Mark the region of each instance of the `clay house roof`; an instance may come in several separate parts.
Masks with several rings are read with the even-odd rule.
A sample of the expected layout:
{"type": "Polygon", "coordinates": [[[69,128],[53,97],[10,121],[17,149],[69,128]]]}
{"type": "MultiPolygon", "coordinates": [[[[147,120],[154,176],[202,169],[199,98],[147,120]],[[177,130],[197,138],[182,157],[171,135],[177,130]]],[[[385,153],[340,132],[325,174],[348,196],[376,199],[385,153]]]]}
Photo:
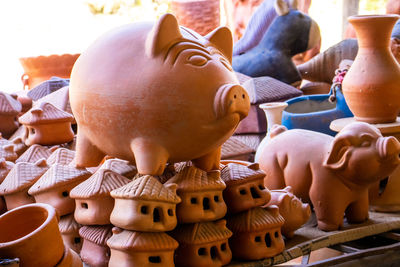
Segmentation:
{"type": "Polygon", "coordinates": [[[224,182],[228,185],[229,184],[240,184],[255,180],[264,179],[265,175],[263,171],[259,169],[259,167],[258,163],[254,163],[249,165],[250,166],[245,166],[241,164],[231,163],[230,163],[224,167],[221,171],[221,177],[224,182]]]}
{"type": "Polygon", "coordinates": [[[23,190],[28,188],[38,180],[49,167],[44,159],[42,159],[35,163],[24,162],[16,163],[4,180],[0,185],[0,195],[12,194],[23,190]]]}
{"type": "Polygon", "coordinates": [[[26,125],[34,125],[54,123],[63,122],[72,122],[74,117],[70,114],[62,110],[57,108],[51,104],[43,102],[39,105],[32,108],[19,118],[19,123],[26,125]]]}
{"type": "Polygon", "coordinates": [[[0,146],[9,145],[7,144],[11,144],[13,143],[9,139],[3,138],[1,132],[0,133],[0,146]]]}
{"type": "Polygon", "coordinates": [[[14,150],[18,155],[22,155],[22,153],[26,151],[28,148],[23,140],[23,138],[19,136],[20,137],[17,137],[9,140],[13,140],[11,142],[14,146],[14,150]]]}
{"type": "Polygon", "coordinates": [[[14,151],[14,145],[10,144],[8,144],[6,145],[0,146],[0,158],[3,158],[8,161],[14,161],[18,158],[18,154],[14,151]]]}
{"type": "Polygon", "coordinates": [[[50,149],[44,146],[38,145],[39,144],[34,144],[27,149],[16,161],[16,163],[23,162],[30,162],[32,163],[37,161],[38,160],[43,158],[46,159],[50,156],[53,150],[53,148],[50,149]]]}
{"type": "Polygon", "coordinates": [[[61,234],[67,234],[74,233],[78,232],[81,225],[76,222],[74,218],[74,214],[70,214],[61,217],[58,224],[59,228],[61,234]]]}
{"type": "Polygon", "coordinates": [[[193,166],[186,166],[179,172],[173,177],[168,180],[165,184],[174,183],[178,185],[178,191],[196,192],[205,191],[222,190],[226,188],[225,184],[220,177],[220,171],[213,171],[208,173],[200,169],[193,166]]]}
{"type": "Polygon", "coordinates": [[[70,149],[59,147],[61,148],[57,148],[48,158],[47,161],[49,165],[52,165],[58,163],[58,164],[67,165],[73,160],[75,155],[75,151],[69,150],[70,149]]]}
{"type": "Polygon", "coordinates": [[[249,154],[255,152],[255,150],[248,146],[240,140],[234,136],[230,138],[222,145],[221,150],[221,159],[223,159],[232,158],[236,156],[249,154]]]}
{"type": "Polygon", "coordinates": [[[41,83],[30,90],[28,91],[27,96],[34,100],[35,101],[64,87],[69,85],[69,79],[65,79],[57,77],[52,77],[52,78],[48,80],[41,83]]]}
{"type": "Polygon", "coordinates": [[[54,164],[46,171],[36,183],[31,186],[28,192],[31,195],[35,195],[43,192],[50,191],[57,188],[73,183],[79,183],[83,181],[89,177],[92,174],[85,169],[78,169],[74,167],[60,164],[54,164]]]}
{"type": "Polygon", "coordinates": [[[228,218],[228,228],[234,232],[247,232],[262,231],[266,229],[280,228],[284,223],[284,219],[279,213],[278,207],[272,205],[266,208],[257,207],[238,214],[236,214],[228,218]]]}
{"type": "Polygon", "coordinates": [[[7,161],[3,158],[0,158],[0,185],[2,182],[13,167],[14,165],[15,164],[9,161],[7,161]]]}
{"type": "Polygon", "coordinates": [[[102,196],[110,196],[110,192],[115,189],[120,187],[132,181],[121,175],[110,170],[102,169],[98,169],[93,175],[70,191],[70,197],[75,198],[81,199],[85,199],[102,196]]]}
{"type": "Polygon", "coordinates": [[[135,179],[131,182],[123,186],[112,191],[110,195],[114,198],[133,199],[147,200],[152,201],[173,203],[176,204],[182,201],[176,193],[176,184],[171,184],[168,186],[164,185],[156,178],[150,175],[145,175],[135,179]]]}
{"type": "Polygon", "coordinates": [[[3,115],[17,115],[22,110],[22,106],[21,103],[10,95],[6,93],[2,92],[0,92],[0,114],[3,115]]]}
{"type": "Polygon", "coordinates": [[[97,225],[95,226],[82,226],[79,230],[79,235],[83,238],[96,244],[102,246],[107,246],[106,242],[112,235],[112,225],[97,225]]]}
{"type": "Polygon", "coordinates": [[[188,224],[180,224],[171,232],[171,236],[175,238],[180,244],[203,244],[225,240],[232,236],[232,232],[226,227],[226,221],[224,220],[213,222],[207,222],[188,224]]]}
{"type": "Polygon", "coordinates": [[[157,251],[174,250],[178,247],[179,243],[167,234],[163,232],[151,233],[153,232],[143,232],[124,230],[118,227],[114,227],[112,237],[108,239],[107,244],[110,248],[125,251],[135,251],[140,252],[157,251]]]}
{"type": "Polygon", "coordinates": [[[100,169],[107,169],[113,171],[122,175],[129,178],[133,177],[137,172],[137,170],[135,166],[128,161],[116,158],[111,158],[106,160],[105,160],[103,164],[100,167],[100,169]]]}
{"type": "Polygon", "coordinates": [[[67,112],[72,115],[72,112],[69,99],[69,86],[64,86],[58,90],[51,93],[42,97],[35,102],[34,105],[35,106],[39,105],[44,102],[50,103],[54,106],[63,111],[67,112]]]}

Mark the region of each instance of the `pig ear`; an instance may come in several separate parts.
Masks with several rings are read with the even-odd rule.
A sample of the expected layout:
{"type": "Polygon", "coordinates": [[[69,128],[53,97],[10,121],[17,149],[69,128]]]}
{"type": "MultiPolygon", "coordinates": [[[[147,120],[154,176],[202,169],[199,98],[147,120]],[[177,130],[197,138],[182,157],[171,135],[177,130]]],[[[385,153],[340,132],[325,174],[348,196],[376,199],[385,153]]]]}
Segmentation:
{"type": "Polygon", "coordinates": [[[280,16],[282,16],[288,14],[290,9],[286,1],[284,0],[276,0],[274,5],[276,13],[280,16]]]}
{"type": "Polygon", "coordinates": [[[349,149],[352,145],[350,141],[346,138],[335,138],[333,142],[332,147],[323,164],[324,167],[334,170],[339,170],[345,168],[349,159],[350,156],[349,149]]]}
{"type": "Polygon", "coordinates": [[[232,34],[228,27],[219,27],[205,36],[206,40],[207,39],[218,48],[227,59],[232,64],[233,42],[232,34]]]}
{"type": "Polygon", "coordinates": [[[176,40],[182,38],[177,20],[172,14],[167,13],[160,18],[148,35],[146,41],[145,47],[147,56],[152,57],[156,56],[162,52],[167,50],[176,40]]]}

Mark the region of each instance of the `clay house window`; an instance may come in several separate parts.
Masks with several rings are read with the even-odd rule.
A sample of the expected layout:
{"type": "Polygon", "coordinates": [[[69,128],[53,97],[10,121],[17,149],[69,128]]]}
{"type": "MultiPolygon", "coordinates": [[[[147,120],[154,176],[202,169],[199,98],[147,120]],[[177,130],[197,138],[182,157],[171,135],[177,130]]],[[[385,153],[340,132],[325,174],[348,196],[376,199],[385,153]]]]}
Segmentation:
{"type": "Polygon", "coordinates": [[[161,263],[161,257],[159,256],[149,256],[149,262],[152,263],[161,263]]]}
{"type": "Polygon", "coordinates": [[[148,214],[148,206],[142,206],[141,209],[141,213],[144,214],[148,214]]]}
{"type": "Polygon", "coordinates": [[[81,205],[82,208],[87,209],[88,209],[88,204],[86,202],[82,202],[81,205]]]}
{"type": "Polygon", "coordinates": [[[161,208],[157,207],[155,209],[154,207],[153,214],[153,222],[160,222],[161,220],[160,209],[162,212],[161,208]]]}
{"type": "Polygon", "coordinates": [[[68,197],[69,196],[69,192],[67,191],[63,191],[62,194],[63,197],[68,197]]]}
{"type": "Polygon", "coordinates": [[[197,204],[197,198],[193,197],[191,197],[191,204],[197,204]]]}
{"type": "Polygon", "coordinates": [[[79,237],[75,237],[74,239],[74,243],[77,244],[81,243],[81,238],[79,237]]]}

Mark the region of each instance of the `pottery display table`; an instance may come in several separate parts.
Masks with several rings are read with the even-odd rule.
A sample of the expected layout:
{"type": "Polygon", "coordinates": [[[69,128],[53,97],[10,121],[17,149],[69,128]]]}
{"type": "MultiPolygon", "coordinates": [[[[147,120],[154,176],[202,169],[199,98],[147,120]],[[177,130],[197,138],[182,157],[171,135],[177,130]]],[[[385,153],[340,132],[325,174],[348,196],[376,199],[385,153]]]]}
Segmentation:
{"type": "MultiPolygon", "coordinates": [[[[384,179],[372,186],[369,191],[370,201],[370,208],[376,211],[391,212],[395,212],[400,211],[400,166],[395,169],[395,170],[388,178],[384,179]]],[[[393,136],[399,140],[400,140],[400,117],[397,117],[396,122],[390,123],[372,124],[380,130],[383,136],[393,136]]],[[[347,125],[357,120],[353,117],[349,117],[335,120],[331,122],[330,127],[331,130],[338,132],[342,129],[347,125]]]]}

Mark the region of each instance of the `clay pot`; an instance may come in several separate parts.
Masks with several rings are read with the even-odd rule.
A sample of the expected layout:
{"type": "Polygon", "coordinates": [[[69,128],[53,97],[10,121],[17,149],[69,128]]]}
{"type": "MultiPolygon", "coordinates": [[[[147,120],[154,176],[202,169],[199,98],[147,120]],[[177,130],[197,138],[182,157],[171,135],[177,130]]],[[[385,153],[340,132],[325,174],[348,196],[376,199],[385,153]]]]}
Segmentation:
{"type": "Polygon", "coordinates": [[[58,227],[58,218],[55,210],[51,205],[36,203],[19,207],[0,216],[0,253],[1,257],[11,258],[18,257],[20,260],[20,266],[38,267],[49,266],[54,266],[63,258],[64,250],[64,245],[58,227]]]}
{"type": "Polygon", "coordinates": [[[399,17],[398,15],[368,15],[366,16],[350,16],[349,21],[354,27],[356,31],[359,44],[359,49],[354,62],[350,68],[343,81],[343,92],[348,106],[355,116],[356,120],[371,123],[385,123],[394,122],[400,110],[400,89],[398,85],[400,81],[400,68],[389,48],[391,31],[395,23],[399,17]]]}
{"type": "Polygon", "coordinates": [[[82,261],[80,258],[80,257],[75,251],[68,247],[65,247],[64,254],[62,260],[54,267],[82,267],[83,265],[82,261]]]}

